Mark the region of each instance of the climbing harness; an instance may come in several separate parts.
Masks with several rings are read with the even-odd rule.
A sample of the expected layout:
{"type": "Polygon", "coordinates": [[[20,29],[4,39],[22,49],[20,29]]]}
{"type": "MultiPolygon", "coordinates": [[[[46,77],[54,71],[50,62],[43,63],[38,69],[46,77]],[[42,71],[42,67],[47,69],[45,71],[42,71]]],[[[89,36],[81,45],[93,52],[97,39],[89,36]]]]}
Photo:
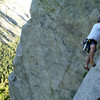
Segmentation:
{"type": "MultiPolygon", "coordinates": [[[[85,55],[88,53],[89,53],[90,49],[90,45],[93,44],[97,45],[97,41],[96,41],[93,39],[85,39],[83,42],[83,48],[82,52],[83,50],[82,54],[85,55]]],[[[96,50],[95,51],[96,53],[96,50]]]]}

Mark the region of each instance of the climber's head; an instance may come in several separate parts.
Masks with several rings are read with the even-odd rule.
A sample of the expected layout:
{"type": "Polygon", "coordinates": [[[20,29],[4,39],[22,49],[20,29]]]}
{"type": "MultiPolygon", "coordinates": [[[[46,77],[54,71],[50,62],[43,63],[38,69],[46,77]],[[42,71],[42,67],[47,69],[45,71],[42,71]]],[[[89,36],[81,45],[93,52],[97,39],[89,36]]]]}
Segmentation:
{"type": "Polygon", "coordinates": [[[97,22],[100,23],[100,17],[99,17],[97,22]]]}

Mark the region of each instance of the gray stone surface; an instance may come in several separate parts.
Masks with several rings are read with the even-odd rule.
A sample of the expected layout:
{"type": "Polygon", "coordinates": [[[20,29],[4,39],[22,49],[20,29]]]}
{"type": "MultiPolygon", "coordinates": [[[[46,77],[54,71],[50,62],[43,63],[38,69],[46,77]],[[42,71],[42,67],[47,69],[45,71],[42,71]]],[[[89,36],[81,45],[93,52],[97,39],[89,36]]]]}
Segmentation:
{"type": "MultiPolygon", "coordinates": [[[[76,94],[73,100],[98,100],[96,99],[100,98],[100,62],[98,59],[97,64],[98,65],[94,68],[91,68],[91,69],[84,79],[76,94]]],[[[100,57],[99,58],[100,60],[100,57]]]]}
{"type": "Polygon", "coordinates": [[[14,62],[14,70],[13,74],[9,76],[11,80],[9,82],[10,90],[10,94],[11,100],[72,100],[76,92],[82,81],[84,73],[85,73],[84,65],[85,61],[85,57],[83,57],[81,52],[82,48],[82,42],[84,38],[88,35],[93,25],[96,21],[99,16],[100,10],[99,6],[100,2],[95,0],[85,0],[79,1],[67,0],[53,0],[49,1],[45,0],[33,0],[31,6],[30,13],[31,11],[31,18],[23,27],[19,45],[18,46],[15,59],[14,62]],[[11,78],[13,76],[17,78],[13,82],[11,78]]]}

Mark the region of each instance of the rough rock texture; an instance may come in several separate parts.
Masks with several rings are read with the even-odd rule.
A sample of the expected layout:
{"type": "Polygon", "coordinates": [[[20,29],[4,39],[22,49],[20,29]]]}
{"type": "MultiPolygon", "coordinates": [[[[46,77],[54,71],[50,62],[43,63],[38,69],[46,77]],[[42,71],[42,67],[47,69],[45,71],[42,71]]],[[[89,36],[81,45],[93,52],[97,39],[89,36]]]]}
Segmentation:
{"type": "Polygon", "coordinates": [[[73,100],[98,100],[99,97],[100,99],[100,57],[99,57],[97,62],[97,66],[95,68],[91,68],[91,69],[83,81],[81,86],[80,87],[73,100]]]}
{"type": "Polygon", "coordinates": [[[16,38],[17,40],[16,36],[18,36],[18,38],[21,34],[22,27],[27,21],[28,19],[29,21],[30,16],[29,9],[30,3],[31,5],[31,0],[24,0],[24,4],[23,1],[17,0],[0,0],[0,42],[4,42],[8,44],[9,42],[13,42],[17,41],[16,38]]]}
{"type": "Polygon", "coordinates": [[[21,38],[20,37],[20,42],[17,49],[16,56],[14,62],[14,69],[13,73],[9,76],[9,80],[10,92],[11,100],[72,100],[76,92],[82,81],[85,70],[83,68],[85,60],[85,57],[82,57],[81,50],[82,41],[89,33],[93,25],[96,21],[99,16],[100,10],[100,5],[99,7],[100,1],[98,0],[81,0],[76,1],[70,0],[53,0],[49,1],[45,0],[33,0],[31,6],[30,13],[31,11],[31,18],[23,27],[21,38]]]}

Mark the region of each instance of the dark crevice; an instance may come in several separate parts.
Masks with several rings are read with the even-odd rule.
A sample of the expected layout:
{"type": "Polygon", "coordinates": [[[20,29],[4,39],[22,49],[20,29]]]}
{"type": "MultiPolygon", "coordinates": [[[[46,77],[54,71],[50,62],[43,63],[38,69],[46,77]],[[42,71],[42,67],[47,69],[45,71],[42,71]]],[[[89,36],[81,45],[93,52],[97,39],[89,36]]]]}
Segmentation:
{"type": "Polygon", "coordinates": [[[21,28],[15,20],[2,12],[3,11],[0,11],[0,15],[9,23],[10,22],[15,25],[19,27],[20,28],[21,28]]]}
{"type": "Polygon", "coordinates": [[[60,35],[59,36],[62,42],[66,49],[68,49],[67,45],[66,44],[60,35]]]}
{"type": "MultiPolygon", "coordinates": [[[[5,4],[1,1],[0,2],[2,5],[3,3],[3,7],[4,6],[13,12],[14,12],[25,21],[27,21],[23,18],[24,17],[18,14],[18,13],[13,10],[15,9],[12,9],[5,4]]],[[[26,13],[25,15],[29,18],[29,17],[26,13]]],[[[20,27],[19,25],[18,27],[20,27]]],[[[8,15],[8,17],[9,17],[9,16],[8,15]]]]}
{"type": "Polygon", "coordinates": [[[27,17],[29,18],[28,14],[24,13],[26,16],[27,17]]]}
{"type": "Polygon", "coordinates": [[[18,14],[18,16],[22,18],[23,20],[27,22],[27,21],[23,16],[18,14]]]}
{"type": "Polygon", "coordinates": [[[63,80],[65,75],[68,71],[71,65],[73,57],[74,57],[74,53],[73,56],[72,56],[69,64],[65,70],[63,75],[62,79],[59,84],[58,87],[59,88],[63,80]]]}
{"type": "Polygon", "coordinates": [[[5,32],[9,34],[10,33],[14,38],[16,36],[12,31],[8,29],[1,25],[0,26],[4,31],[7,31],[5,32]]]}
{"type": "Polygon", "coordinates": [[[5,41],[12,42],[9,38],[2,33],[0,31],[0,35],[5,39],[7,40],[5,41]]]}

